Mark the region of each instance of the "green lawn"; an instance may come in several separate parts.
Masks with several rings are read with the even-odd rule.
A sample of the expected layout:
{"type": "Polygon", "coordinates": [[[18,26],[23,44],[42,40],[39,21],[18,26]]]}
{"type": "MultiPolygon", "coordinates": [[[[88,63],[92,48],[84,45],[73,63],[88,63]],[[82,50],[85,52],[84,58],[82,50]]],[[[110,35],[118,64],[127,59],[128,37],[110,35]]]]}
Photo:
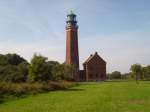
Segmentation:
{"type": "Polygon", "coordinates": [[[24,98],[14,99],[16,100],[9,100],[5,102],[0,104],[0,112],[150,112],[150,82],[142,82],[138,85],[133,82],[121,82],[117,81],[119,82],[113,82],[93,83],[82,83],[81,85],[74,87],[67,91],[59,91],[40,94],[32,96],[28,96],[24,98]]]}

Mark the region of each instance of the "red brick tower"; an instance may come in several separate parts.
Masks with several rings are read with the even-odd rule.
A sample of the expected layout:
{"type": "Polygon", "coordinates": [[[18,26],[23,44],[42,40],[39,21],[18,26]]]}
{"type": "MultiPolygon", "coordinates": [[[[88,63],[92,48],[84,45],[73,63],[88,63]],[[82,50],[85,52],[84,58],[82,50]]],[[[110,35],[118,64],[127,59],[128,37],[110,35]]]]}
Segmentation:
{"type": "Polygon", "coordinates": [[[79,61],[78,46],[78,27],[76,19],[76,15],[71,11],[67,16],[66,27],[66,64],[72,66],[73,68],[73,74],[74,80],[78,81],[79,79],[79,61]]]}

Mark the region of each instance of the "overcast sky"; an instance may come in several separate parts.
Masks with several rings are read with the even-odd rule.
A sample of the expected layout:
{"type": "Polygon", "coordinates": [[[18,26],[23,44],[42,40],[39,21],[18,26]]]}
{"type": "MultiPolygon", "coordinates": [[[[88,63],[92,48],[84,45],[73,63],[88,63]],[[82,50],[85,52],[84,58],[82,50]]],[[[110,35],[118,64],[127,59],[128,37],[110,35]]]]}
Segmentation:
{"type": "Polygon", "coordinates": [[[65,22],[67,13],[71,10],[76,14],[77,14],[77,18],[79,27],[79,46],[80,64],[80,68],[82,68],[82,63],[93,53],[97,51],[102,58],[107,61],[107,72],[111,72],[117,70],[123,72],[128,72],[131,64],[138,63],[145,65],[150,64],[150,0],[0,0],[0,54],[12,53],[16,53],[22,56],[29,61],[35,52],[43,55],[49,58],[49,60],[56,60],[60,62],[65,62],[65,47],[66,41],[65,22]]]}

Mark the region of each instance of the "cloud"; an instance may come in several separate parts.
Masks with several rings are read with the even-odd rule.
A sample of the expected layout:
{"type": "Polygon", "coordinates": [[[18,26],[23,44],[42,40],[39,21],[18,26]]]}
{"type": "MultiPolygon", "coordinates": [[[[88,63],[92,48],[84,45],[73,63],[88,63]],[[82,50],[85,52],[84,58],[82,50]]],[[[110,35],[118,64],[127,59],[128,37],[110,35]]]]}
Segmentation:
{"type": "MultiPolygon", "coordinates": [[[[128,72],[130,68],[130,65],[136,63],[140,63],[143,65],[148,65],[150,62],[149,58],[150,56],[150,51],[149,53],[150,45],[150,37],[149,39],[150,34],[149,32],[139,30],[141,31],[130,31],[117,33],[113,33],[108,35],[93,35],[89,37],[83,38],[82,39],[79,35],[79,46],[80,66],[81,70],[82,68],[82,64],[90,55],[96,51],[97,51],[102,58],[107,62],[107,72],[111,72],[115,70],[117,70],[123,72],[128,72]]],[[[15,53],[19,54],[29,61],[32,57],[34,53],[38,53],[49,58],[49,60],[56,60],[60,62],[64,62],[65,60],[65,47],[66,43],[65,33],[63,34],[59,32],[53,32],[52,34],[47,37],[46,38],[29,41],[19,41],[11,39],[7,40],[0,39],[0,53],[2,54],[11,53],[15,53]]]]}
{"type": "Polygon", "coordinates": [[[50,38],[47,40],[43,40],[37,41],[30,43],[19,43],[16,41],[0,41],[0,53],[2,54],[11,53],[15,53],[19,54],[29,61],[32,57],[34,53],[36,53],[40,54],[49,58],[49,60],[56,60],[60,62],[64,62],[65,50],[65,44],[64,40],[63,40],[60,38],[50,38]]]}
{"type": "Polygon", "coordinates": [[[149,51],[150,47],[150,38],[146,38],[150,36],[150,34],[149,32],[131,31],[130,32],[126,32],[116,33],[109,35],[101,36],[103,35],[97,35],[92,37],[84,38],[80,39],[79,44],[80,42],[80,58],[81,62],[82,62],[87,59],[88,56],[90,56],[90,54],[95,52],[96,51],[98,52],[100,56],[106,60],[107,64],[107,71],[110,72],[115,71],[113,70],[118,70],[122,72],[128,72],[130,68],[131,64],[137,63],[141,63],[142,65],[146,65],[150,64],[150,59],[149,61],[150,53],[149,51]]]}

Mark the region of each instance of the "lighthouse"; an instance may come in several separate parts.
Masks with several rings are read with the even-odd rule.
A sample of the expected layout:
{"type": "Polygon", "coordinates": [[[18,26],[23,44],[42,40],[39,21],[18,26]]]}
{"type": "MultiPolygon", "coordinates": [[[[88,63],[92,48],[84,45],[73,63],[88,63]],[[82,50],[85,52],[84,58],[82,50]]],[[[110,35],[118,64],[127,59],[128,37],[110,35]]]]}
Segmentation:
{"type": "Polygon", "coordinates": [[[66,28],[66,64],[72,67],[73,69],[73,77],[75,81],[78,81],[79,79],[79,59],[78,44],[78,27],[76,17],[76,16],[72,11],[67,15],[66,28]]]}

